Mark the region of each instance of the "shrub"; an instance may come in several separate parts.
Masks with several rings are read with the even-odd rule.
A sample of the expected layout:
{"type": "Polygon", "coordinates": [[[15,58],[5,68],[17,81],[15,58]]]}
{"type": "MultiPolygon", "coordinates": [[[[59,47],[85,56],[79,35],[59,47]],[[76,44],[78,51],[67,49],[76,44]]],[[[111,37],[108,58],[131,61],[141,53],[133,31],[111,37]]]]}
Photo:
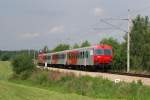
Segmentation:
{"type": "Polygon", "coordinates": [[[4,54],[1,56],[1,60],[4,61],[8,61],[10,58],[9,54],[4,54]]]}
{"type": "Polygon", "coordinates": [[[49,76],[48,72],[44,71],[43,71],[38,74],[36,74],[33,78],[35,79],[31,79],[38,84],[42,85],[46,85],[50,80],[48,78],[48,74],[49,76]]]}
{"type": "Polygon", "coordinates": [[[18,75],[20,75],[21,79],[25,79],[29,77],[35,68],[35,66],[32,61],[32,58],[30,56],[23,54],[17,56],[12,60],[12,64],[13,68],[12,68],[14,73],[18,75]]]}

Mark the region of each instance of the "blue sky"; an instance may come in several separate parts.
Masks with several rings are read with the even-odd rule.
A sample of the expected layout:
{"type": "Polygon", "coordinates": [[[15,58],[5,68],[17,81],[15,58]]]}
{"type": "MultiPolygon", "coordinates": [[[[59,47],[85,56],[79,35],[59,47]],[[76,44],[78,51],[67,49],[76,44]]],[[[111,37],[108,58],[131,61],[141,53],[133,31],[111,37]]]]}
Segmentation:
{"type": "MultiPolygon", "coordinates": [[[[122,18],[128,18],[128,9],[131,9],[131,15],[133,19],[137,14],[145,15],[149,16],[150,6],[150,0],[0,0],[0,49],[5,50],[9,50],[32,49],[39,49],[46,45],[50,48],[52,48],[61,43],[67,43],[69,44],[80,43],[85,40],[90,41],[93,45],[97,43],[104,38],[113,37],[119,41],[123,41],[124,32],[120,30],[115,29],[112,27],[100,21],[100,19],[115,18],[117,19],[122,18]]],[[[118,26],[122,28],[123,30],[127,30],[127,21],[115,20],[105,20],[110,23],[118,26]]]]}

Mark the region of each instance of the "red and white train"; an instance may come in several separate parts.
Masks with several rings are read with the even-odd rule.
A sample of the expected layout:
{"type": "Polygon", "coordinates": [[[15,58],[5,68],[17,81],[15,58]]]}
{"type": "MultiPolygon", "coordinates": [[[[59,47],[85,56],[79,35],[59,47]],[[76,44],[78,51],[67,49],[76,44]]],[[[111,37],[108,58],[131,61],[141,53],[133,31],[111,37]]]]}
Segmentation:
{"type": "Polygon", "coordinates": [[[108,45],[97,45],[93,46],[87,47],[75,49],[62,51],[61,52],[47,53],[39,53],[38,56],[38,63],[39,65],[50,66],[57,66],[67,68],[69,67],[77,69],[85,69],[106,68],[111,68],[112,63],[113,59],[113,57],[112,46],[108,45]]]}

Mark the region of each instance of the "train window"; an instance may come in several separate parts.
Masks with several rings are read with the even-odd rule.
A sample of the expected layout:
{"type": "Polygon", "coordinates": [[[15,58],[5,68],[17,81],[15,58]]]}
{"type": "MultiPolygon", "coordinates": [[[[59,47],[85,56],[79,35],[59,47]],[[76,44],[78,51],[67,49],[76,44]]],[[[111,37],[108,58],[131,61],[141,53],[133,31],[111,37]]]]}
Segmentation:
{"type": "Polygon", "coordinates": [[[95,50],[96,55],[103,55],[103,50],[102,49],[99,49],[95,50]]]}
{"type": "Polygon", "coordinates": [[[62,54],[58,55],[58,59],[61,59],[62,56],[60,55],[62,54]]]}
{"type": "Polygon", "coordinates": [[[63,59],[63,54],[59,54],[59,59],[63,59]]]}
{"type": "Polygon", "coordinates": [[[48,60],[52,59],[51,58],[50,54],[48,57],[48,60]]]}
{"type": "Polygon", "coordinates": [[[84,52],[82,52],[82,58],[84,58],[84,52]]]}
{"type": "Polygon", "coordinates": [[[63,54],[61,54],[61,59],[63,59],[63,54]]]}
{"type": "Polygon", "coordinates": [[[45,56],[46,61],[48,58],[48,56],[45,56]]]}
{"type": "Polygon", "coordinates": [[[80,58],[82,58],[82,52],[80,52],[80,58]]]}
{"type": "Polygon", "coordinates": [[[83,52],[83,59],[84,57],[85,55],[83,50],[83,52]]]}
{"type": "Polygon", "coordinates": [[[63,59],[65,59],[65,56],[67,55],[63,54],[63,59]]]}
{"type": "Polygon", "coordinates": [[[61,59],[63,59],[63,54],[61,54],[61,59]]]}
{"type": "Polygon", "coordinates": [[[88,51],[86,51],[86,58],[88,58],[88,51]]]}
{"type": "Polygon", "coordinates": [[[62,54],[61,57],[61,59],[64,59],[64,54],[62,54]]]}
{"type": "Polygon", "coordinates": [[[104,49],[104,54],[107,55],[111,55],[112,53],[110,49],[104,49]]]}
{"type": "Polygon", "coordinates": [[[69,58],[69,54],[67,54],[67,58],[69,58]]]}

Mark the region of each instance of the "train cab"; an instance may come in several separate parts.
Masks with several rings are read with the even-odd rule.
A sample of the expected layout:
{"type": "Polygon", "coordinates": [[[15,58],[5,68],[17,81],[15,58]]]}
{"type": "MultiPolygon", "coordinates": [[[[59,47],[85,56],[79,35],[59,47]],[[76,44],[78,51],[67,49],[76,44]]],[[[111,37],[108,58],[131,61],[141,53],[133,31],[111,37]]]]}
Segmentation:
{"type": "Polygon", "coordinates": [[[112,53],[112,47],[108,45],[99,45],[101,46],[96,46],[94,49],[94,64],[97,65],[105,64],[105,65],[109,64],[108,65],[110,64],[111,66],[112,62],[112,58],[113,54],[112,55],[113,51],[112,53]]]}

